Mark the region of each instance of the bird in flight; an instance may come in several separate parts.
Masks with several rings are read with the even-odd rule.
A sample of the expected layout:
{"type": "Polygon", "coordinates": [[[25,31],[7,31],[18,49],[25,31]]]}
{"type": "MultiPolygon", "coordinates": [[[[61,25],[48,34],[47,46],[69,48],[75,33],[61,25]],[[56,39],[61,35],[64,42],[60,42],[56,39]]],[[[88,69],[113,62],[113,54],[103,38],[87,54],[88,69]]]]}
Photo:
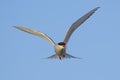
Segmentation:
{"type": "Polygon", "coordinates": [[[75,58],[79,59],[81,58],[77,57],[71,55],[67,53],[66,52],[66,46],[71,35],[77,28],[91,16],[99,7],[97,7],[93,9],[84,15],[72,24],[69,29],[68,29],[62,42],[56,43],[47,35],[39,31],[30,29],[24,27],[18,26],[13,26],[18,29],[26,32],[40,37],[46,40],[54,47],[55,53],[56,54],[52,54],[54,55],[48,57],[48,59],[57,58],[61,60],[65,58],[75,58]]]}

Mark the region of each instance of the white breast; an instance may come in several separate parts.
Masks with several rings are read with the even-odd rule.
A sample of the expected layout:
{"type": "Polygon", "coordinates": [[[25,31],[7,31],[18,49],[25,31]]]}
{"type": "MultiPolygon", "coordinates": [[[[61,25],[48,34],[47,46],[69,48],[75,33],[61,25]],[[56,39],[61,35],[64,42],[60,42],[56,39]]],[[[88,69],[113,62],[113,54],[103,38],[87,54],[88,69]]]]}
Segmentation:
{"type": "Polygon", "coordinates": [[[61,55],[65,53],[65,50],[63,46],[57,45],[55,47],[55,51],[57,55],[61,55]]]}

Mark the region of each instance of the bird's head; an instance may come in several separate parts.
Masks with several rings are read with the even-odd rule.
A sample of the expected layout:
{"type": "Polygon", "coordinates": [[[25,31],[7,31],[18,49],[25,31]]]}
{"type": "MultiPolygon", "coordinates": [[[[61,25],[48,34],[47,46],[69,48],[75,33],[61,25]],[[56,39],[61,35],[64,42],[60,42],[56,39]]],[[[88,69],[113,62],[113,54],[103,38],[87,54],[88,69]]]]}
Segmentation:
{"type": "Polygon", "coordinates": [[[66,43],[62,42],[59,42],[58,45],[63,46],[61,47],[66,48],[66,43]]]}

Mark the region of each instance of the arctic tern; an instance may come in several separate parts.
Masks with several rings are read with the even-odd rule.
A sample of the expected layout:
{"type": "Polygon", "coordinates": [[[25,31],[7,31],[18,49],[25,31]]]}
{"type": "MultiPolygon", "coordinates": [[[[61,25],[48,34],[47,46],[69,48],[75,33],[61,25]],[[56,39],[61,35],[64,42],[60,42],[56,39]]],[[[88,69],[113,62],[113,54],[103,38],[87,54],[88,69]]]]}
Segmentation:
{"type": "Polygon", "coordinates": [[[55,58],[59,58],[61,60],[65,58],[75,58],[79,59],[79,57],[75,57],[67,53],[66,52],[66,46],[69,39],[72,33],[84,22],[96,11],[99,7],[97,7],[93,9],[80,18],[71,25],[69,29],[68,29],[62,42],[56,43],[48,36],[45,34],[39,31],[30,29],[24,27],[18,26],[13,26],[16,28],[26,32],[40,37],[46,40],[53,46],[55,50],[55,54],[53,54],[53,55],[48,57],[48,59],[55,58]]]}

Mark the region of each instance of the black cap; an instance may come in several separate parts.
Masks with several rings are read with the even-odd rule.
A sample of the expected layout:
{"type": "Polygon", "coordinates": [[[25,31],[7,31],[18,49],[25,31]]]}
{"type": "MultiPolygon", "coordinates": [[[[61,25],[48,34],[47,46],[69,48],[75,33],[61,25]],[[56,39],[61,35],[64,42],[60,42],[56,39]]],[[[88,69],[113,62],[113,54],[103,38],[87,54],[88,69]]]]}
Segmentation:
{"type": "Polygon", "coordinates": [[[59,42],[58,45],[65,45],[67,44],[63,42],[59,42]]]}

